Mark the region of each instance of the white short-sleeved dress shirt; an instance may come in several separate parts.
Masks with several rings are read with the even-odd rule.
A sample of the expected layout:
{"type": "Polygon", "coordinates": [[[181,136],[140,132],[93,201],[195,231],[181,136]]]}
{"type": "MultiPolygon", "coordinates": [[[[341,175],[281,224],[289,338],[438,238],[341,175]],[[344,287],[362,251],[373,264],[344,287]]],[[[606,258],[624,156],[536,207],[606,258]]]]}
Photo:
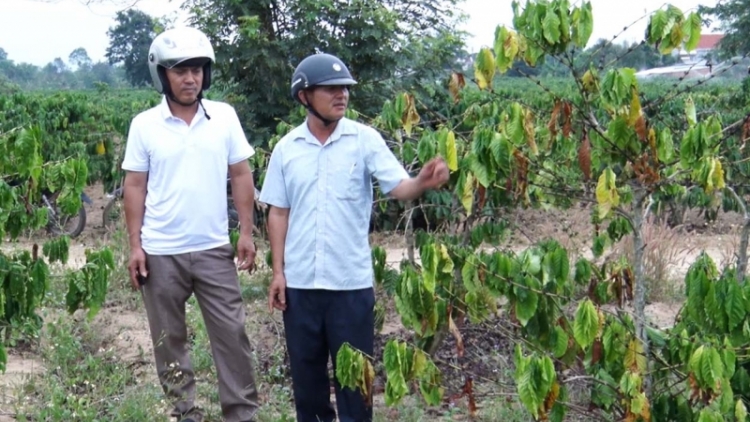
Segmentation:
{"type": "Polygon", "coordinates": [[[156,255],[178,254],[214,248],[228,243],[227,199],[226,186],[229,166],[247,159],[254,154],[254,150],[247,140],[234,108],[228,104],[204,99],[190,125],[172,114],[164,97],[160,104],[137,115],[131,122],[122,169],[127,171],[148,172],[147,194],[141,237],[142,247],[146,253],[156,255]]]}
{"type": "Polygon", "coordinates": [[[377,131],[360,123],[344,118],[339,121],[329,140],[322,145],[310,132],[306,122],[294,129],[279,141],[272,152],[259,200],[267,204],[281,208],[290,208],[289,226],[285,244],[284,272],[288,288],[339,290],[352,290],[373,287],[373,270],[368,234],[373,197],[372,177],[377,179],[381,191],[387,194],[409,175],[377,131]]]}

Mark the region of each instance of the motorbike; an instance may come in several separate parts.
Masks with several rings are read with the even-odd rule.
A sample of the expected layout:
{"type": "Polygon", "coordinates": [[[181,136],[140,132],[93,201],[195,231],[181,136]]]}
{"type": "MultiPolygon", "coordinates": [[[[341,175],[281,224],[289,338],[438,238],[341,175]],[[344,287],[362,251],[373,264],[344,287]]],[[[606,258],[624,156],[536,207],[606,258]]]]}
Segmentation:
{"type": "MultiPolygon", "coordinates": [[[[120,210],[122,206],[122,200],[124,192],[124,186],[119,186],[107,195],[109,199],[103,210],[103,227],[108,228],[113,226],[114,222],[120,218],[122,214],[120,210]]],[[[227,205],[228,231],[234,230],[239,227],[239,214],[237,210],[232,197],[231,180],[227,178],[226,186],[227,192],[227,205]]],[[[256,233],[260,232],[262,227],[261,225],[265,219],[265,214],[266,206],[258,201],[260,193],[256,187],[254,197],[255,199],[254,222],[256,233]]]]}
{"type": "MultiPolygon", "coordinates": [[[[82,233],[86,225],[87,217],[85,206],[82,205],[74,215],[64,215],[57,205],[57,199],[59,191],[54,193],[46,189],[41,192],[41,199],[39,206],[47,209],[48,221],[45,227],[48,233],[54,236],[67,235],[71,238],[76,238],[82,233]]],[[[81,199],[84,204],[92,204],[93,202],[87,194],[82,192],[81,199]]],[[[9,186],[13,187],[21,185],[24,181],[16,180],[6,180],[9,186]]]]}
{"type": "MultiPolygon", "coordinates": [[[[52,194],[49,192],[42,192],[42,201],[44,205],[48,210],[48,222],[46,227],[48,232],[53,235],[58,236],[67,234],[71,238],[76,238],[82,233],[86,225],[87,215],[84,205],[79,208],[77,214],[68,216],[62,214],[56,204],[56,198],[57,194],[52,194]]],[[[91,205],[94,202],[85,193],[81,193],[81,199],[83,203],[91,205]]]]}

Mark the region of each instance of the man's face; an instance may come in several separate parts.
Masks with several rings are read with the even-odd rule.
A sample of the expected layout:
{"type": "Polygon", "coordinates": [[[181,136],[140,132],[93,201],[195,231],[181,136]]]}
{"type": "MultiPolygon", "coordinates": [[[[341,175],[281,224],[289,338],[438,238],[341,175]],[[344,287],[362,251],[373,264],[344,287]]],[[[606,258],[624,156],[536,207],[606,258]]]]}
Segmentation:
{"type": "MultiPolygon", "coordinates": [[[[326,118],[332,120],[337,120],[344,117],[348,103],[349,91],[347,86],[320,86],[308,91],[307,95],[307,99],[316,111],[326,118]]],[[[305,102],[304,93],[299,94],[303,96],[301,100],[305,102]]]]}
{"type": "Polygon", "coordinates": [[[202,87],[203,75],[203,67],[195,66],[197,67],[178,67],[166,70],[166,74],[173,94],[180,102],[187,103],[191,103],[195,102],[202,87]]]}

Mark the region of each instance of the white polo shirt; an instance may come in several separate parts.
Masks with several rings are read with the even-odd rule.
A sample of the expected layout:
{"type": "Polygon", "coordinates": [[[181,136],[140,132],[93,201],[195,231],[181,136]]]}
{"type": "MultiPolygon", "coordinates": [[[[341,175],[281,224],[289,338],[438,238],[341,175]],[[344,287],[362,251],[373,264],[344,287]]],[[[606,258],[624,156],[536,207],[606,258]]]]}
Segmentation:
{"type": "Polygon", "coordinates": [[[199,108],[190,125],[172,114],[164,97],[160,104],[137,115],[131,122],[122,169],[127,171],[148,172],[147,192],[141,238],[142,247],[146,253],[154,255],[170,255],[210,249],[229,243],[226,186],[229,166],[247,159],[254,154],[254,150],[247,140],[237,115],[233,107],[225,103],[203,99],[202,103],[211,119],[206,119],[203,108],[199,108]]]}

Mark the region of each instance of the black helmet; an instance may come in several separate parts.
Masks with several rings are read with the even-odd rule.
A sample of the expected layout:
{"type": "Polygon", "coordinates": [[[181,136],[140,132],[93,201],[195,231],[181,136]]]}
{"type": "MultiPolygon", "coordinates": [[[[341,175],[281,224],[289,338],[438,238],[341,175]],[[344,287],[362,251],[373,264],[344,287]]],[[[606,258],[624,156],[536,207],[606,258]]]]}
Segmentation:
{"type": "Polygon", "coordinates": [[[352,77],[346,65],[338,58],[332,55],[324,53],[317,53],[307,57],[299,63],[293,75],[291,82],[291,94],[294,100],[299,102],[298,91],[316,86],[329,85],[342,85],[349,86],[357,83],[352,77]]]}

